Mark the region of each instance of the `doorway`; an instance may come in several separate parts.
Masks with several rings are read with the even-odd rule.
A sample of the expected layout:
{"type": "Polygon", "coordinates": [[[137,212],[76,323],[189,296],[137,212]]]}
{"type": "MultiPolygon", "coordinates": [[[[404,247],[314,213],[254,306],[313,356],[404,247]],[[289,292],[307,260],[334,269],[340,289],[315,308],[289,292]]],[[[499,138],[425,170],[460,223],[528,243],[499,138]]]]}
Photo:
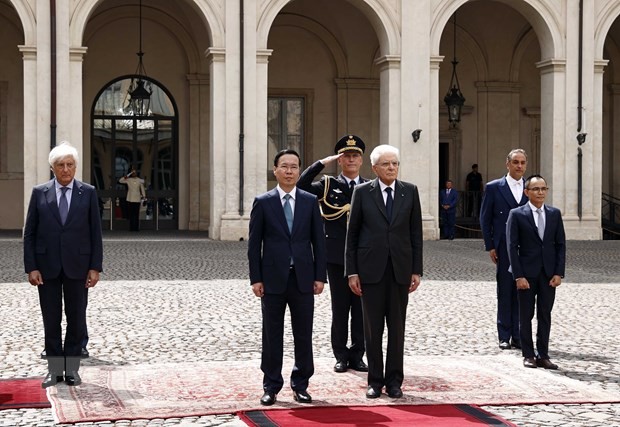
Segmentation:
{"type": "Polygon", "coordinates": [[[138,103],[131,99],[129,94],[138,76],[124,76],[112,82],[101,90],[95,101],[92,114],[91,139],[92,184],[96,187],[99,199],[103,230],[129,230],[129,211],[126,199],[127,187],[118,180],[135,168],[138,177],[144,180],[146,197],[141,204],[139,216],[141,230],[178,229],[178,122],[176,106],[166,90],[155,81],[140,76],[145,87],[151,94],[147,101],[142,100],[138,103]]]}

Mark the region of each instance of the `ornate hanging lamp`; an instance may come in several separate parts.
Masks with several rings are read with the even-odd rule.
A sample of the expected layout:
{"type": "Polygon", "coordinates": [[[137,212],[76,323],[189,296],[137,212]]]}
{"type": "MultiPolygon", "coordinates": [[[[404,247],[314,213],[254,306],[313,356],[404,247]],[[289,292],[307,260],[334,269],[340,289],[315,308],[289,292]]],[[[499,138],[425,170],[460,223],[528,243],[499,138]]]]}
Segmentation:
{"type": "Polygon", "coordinates": [[[455,11],[453,20],[454,24],[454,29],[452,71],[452,76],[448,92],[444,98],[444,101],[448,109],[449,120],[451,127],[456,127],[456,123],[460,122],[461,115],[461,111],[465,101],[463,94],[461,93],[460,86],[456,69],[458,62],[456,56],[456,13],[455,11]]]}
{"type": "Polygon", "coordinates": [[[128,89],[128,93],[130,108],[133,115],[140,116],[144,116],[149,115],[150,109],[150,103],[152,92],[144,86],[151,83],[146,80],[147,77],[143,61],[144,52],[142,50],[142,0],[139,0],[139,51],[137,52],[138,60],[138,65],[134,77],[132,77],[130,85],[128,89]]]}

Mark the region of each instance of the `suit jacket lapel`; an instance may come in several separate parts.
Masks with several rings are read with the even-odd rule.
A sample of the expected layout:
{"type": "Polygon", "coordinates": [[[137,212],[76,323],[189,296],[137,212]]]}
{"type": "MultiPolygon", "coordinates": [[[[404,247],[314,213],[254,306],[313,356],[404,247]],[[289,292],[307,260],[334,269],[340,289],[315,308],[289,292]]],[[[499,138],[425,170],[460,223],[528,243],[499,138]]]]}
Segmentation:
{"type": "Polygon", "coordinates": [[[62,224],[58,207],[56,195],[55,180],[52,180],[47,183],[45,190],[44,190],[47,203],[54,216],[60,224],[62,224]]]}
{"type": "Polygon", "coordinates": [[[387,222],[388,221],[386,208],[378,178],[376,178],[370,185],[370,192],[376,204],[378,209],[383,215],[387,222]]]}
{"type": "MultiPolygon", "coordinates": [[[[275,217],[281,225],[286,233],[290,234],[284,213],[282,204],[279,195],[277,188],[273,188],[269,193],[269,203],[272,208],[274,212],[275,217]]],[[[293,228],[294,230],[294,223],[293,228]]]]}
{"type": "Polygon", "coordinates": [[[523,208],[526,213],[526,217],[528,222],[532,228],[534,234],[540,238],[538,235],[538,229],[536,225],[536,223],[534,219],[534,215],[537,214],[528,206],[525,208],[523,208]]]}
{"type": "Polygon", "coordinates": [[[393,223],[396,217],[400,211],[401,207],[404,202],[405,194],[405,188],[403,184],[399,180],[395,180],[395,189],[393,197],[394,199],[393,209],[391,222],[393,223]]]}
{"type": "Polygon", "coordinates": [[[67,216],[65,224],[69,223],[75,214],[75,212],[81,210],[80,206],[81,206],[84,201],[83,192],[83,183],[75,179],[74,182],[71,193],[71,198],[69,206],[69,210],[67,216]]]}

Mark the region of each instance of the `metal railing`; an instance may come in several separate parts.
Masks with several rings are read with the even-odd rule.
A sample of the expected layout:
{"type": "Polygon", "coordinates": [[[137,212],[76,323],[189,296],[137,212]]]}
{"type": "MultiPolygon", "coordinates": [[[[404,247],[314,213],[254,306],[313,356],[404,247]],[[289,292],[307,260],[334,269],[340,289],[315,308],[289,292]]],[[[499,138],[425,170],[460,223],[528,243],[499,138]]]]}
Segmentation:
{"type": "Polygon", "coordinates": [[[620,199],[606,193],[602,193],[601,205],[601,223],[603,231],[603,239],[608,240],[615,240],[620,239],[620,199]]]}

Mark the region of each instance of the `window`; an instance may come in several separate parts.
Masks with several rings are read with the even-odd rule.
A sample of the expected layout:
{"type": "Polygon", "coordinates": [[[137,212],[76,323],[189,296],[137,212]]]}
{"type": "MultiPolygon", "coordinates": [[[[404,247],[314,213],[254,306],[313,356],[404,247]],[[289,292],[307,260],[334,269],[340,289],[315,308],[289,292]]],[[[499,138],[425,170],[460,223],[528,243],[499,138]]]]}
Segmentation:
{"type": "Polygon", "coordinates": [[[303,165],[304,157],[304,143],[305,101],[304,97],[269,97],[268,102],[268,156],[267,163],[270,179],[273,179],[271,173],[274,158],[276,153],[283,149],[292,149],[298,152],[301,158],[301,162],[303,165]]]}

